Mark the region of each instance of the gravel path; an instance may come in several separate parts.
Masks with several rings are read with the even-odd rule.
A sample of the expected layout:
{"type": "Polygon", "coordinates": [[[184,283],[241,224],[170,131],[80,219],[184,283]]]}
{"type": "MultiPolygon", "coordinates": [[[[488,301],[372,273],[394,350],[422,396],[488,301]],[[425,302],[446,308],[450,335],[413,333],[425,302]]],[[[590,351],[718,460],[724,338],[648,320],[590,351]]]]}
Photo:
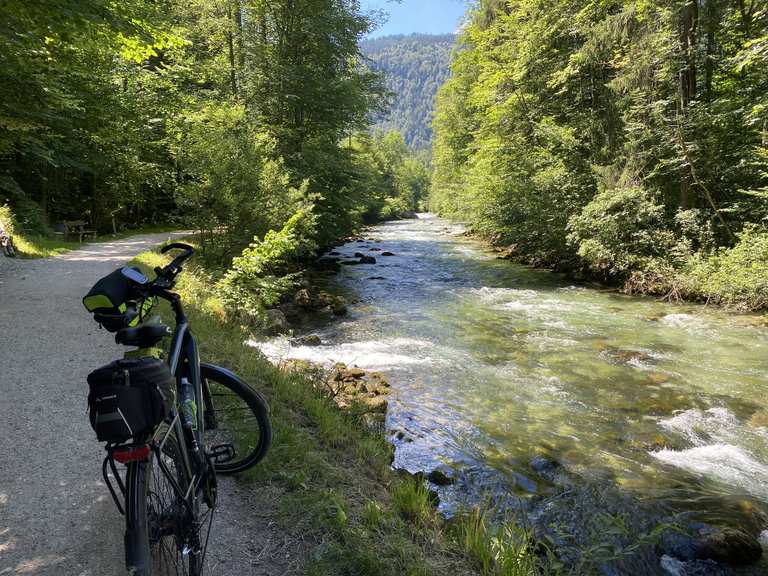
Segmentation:
{"type": "MultiPolygon", "coordinates": [[[[172,233],[142,235],[106,243],[93,244],[55,258],[34,260],[0,258],[0,575],[124,576],[123,524],[101,477],[102,450],[89,426],[86,413],[87,375],[91,370],[123,355],[110,333],[100,329],[83,308],[81,298],[96,281],[137,254],[167,240],[172,233]]],[[[273,523],[273,499],[255,494],[227,478],[221,480],[221,497],[209,551],[211,576],[289,574],[297,558],[283,538],[278,536],[273,523]]]]}

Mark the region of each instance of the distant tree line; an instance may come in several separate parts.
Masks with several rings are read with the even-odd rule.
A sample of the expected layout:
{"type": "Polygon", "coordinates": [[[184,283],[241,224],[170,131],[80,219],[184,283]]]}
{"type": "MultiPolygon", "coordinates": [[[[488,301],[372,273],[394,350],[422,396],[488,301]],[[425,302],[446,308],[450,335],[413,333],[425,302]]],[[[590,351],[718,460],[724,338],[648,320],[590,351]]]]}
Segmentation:
{"type": "Polygon", "coordinates": [[[373,69],[385,74],[386,87],[390,92],[392,105],[389,110],[374,116],[376,127],[386,130],[396,129],[403,133],[407,144],[416,149],[427,149],[431,146],[432,132],[431,128],[435,97],[438,90],[448,77],[451,52],[456,39],[454,35],[435,35],[414,34],[410,35],[398,35],[366,40],[361,43],[362,52],[371,61],[373,69]]]}

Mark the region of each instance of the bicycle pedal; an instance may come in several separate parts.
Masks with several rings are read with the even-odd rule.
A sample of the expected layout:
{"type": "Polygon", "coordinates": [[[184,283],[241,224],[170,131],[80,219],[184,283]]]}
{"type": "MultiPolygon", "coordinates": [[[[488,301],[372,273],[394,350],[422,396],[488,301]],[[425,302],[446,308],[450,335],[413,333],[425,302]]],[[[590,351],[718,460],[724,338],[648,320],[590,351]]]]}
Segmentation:
{"type": "Polygon", "coordinates": [[[235,450],[232,444],[221,444],[211,448],[208,452],[209,455],[216,464],[223,464],[229,462],[235,458],[236,454],[235,450]]]}

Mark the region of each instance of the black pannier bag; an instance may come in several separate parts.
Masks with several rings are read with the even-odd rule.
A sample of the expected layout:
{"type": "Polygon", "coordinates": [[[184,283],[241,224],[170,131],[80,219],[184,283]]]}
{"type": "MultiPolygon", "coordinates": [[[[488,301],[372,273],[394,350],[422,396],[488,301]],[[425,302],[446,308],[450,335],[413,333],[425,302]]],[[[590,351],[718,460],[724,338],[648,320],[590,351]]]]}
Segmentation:
{"type": "MultiPolygon", "coordinates": [[[[82,300],[87,310],[94,314],[94,319],[108,331],[115,332],[123,328],[137,325],[151,306],[151,301],[138,302],[139,297],[132,282],[124,275],[122,267],[100,279],[82,300]]],[[[140,273],[138,268],[133,269],[140,273]]]]}
{"type": "Polygon", "coordinates": [[[99,441],[113,443],[122,443],[152,432],[171,412],[175,402],[175,381],[167,365],[160,359],[145,357],[134,359],[124,359],[115,361],[90,373],[87,378],[89,386],[88,404],[90,421],[99,441]]]}

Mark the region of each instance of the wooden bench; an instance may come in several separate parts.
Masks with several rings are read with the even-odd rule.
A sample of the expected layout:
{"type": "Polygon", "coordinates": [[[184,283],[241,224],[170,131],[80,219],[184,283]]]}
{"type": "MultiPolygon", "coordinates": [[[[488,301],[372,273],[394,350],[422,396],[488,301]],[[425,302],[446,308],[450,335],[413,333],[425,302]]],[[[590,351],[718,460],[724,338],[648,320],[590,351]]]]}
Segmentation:
{"type": "Polygon", "coordinates": [[[95,231],[86,228],[87,224],[85,221],[64,221],[63,226],[64,228],[63,233],[65,241],[72,237],[77,236],[80,243],[82,243],[84,238],[88,236],[95,237],[95,231]]]}

